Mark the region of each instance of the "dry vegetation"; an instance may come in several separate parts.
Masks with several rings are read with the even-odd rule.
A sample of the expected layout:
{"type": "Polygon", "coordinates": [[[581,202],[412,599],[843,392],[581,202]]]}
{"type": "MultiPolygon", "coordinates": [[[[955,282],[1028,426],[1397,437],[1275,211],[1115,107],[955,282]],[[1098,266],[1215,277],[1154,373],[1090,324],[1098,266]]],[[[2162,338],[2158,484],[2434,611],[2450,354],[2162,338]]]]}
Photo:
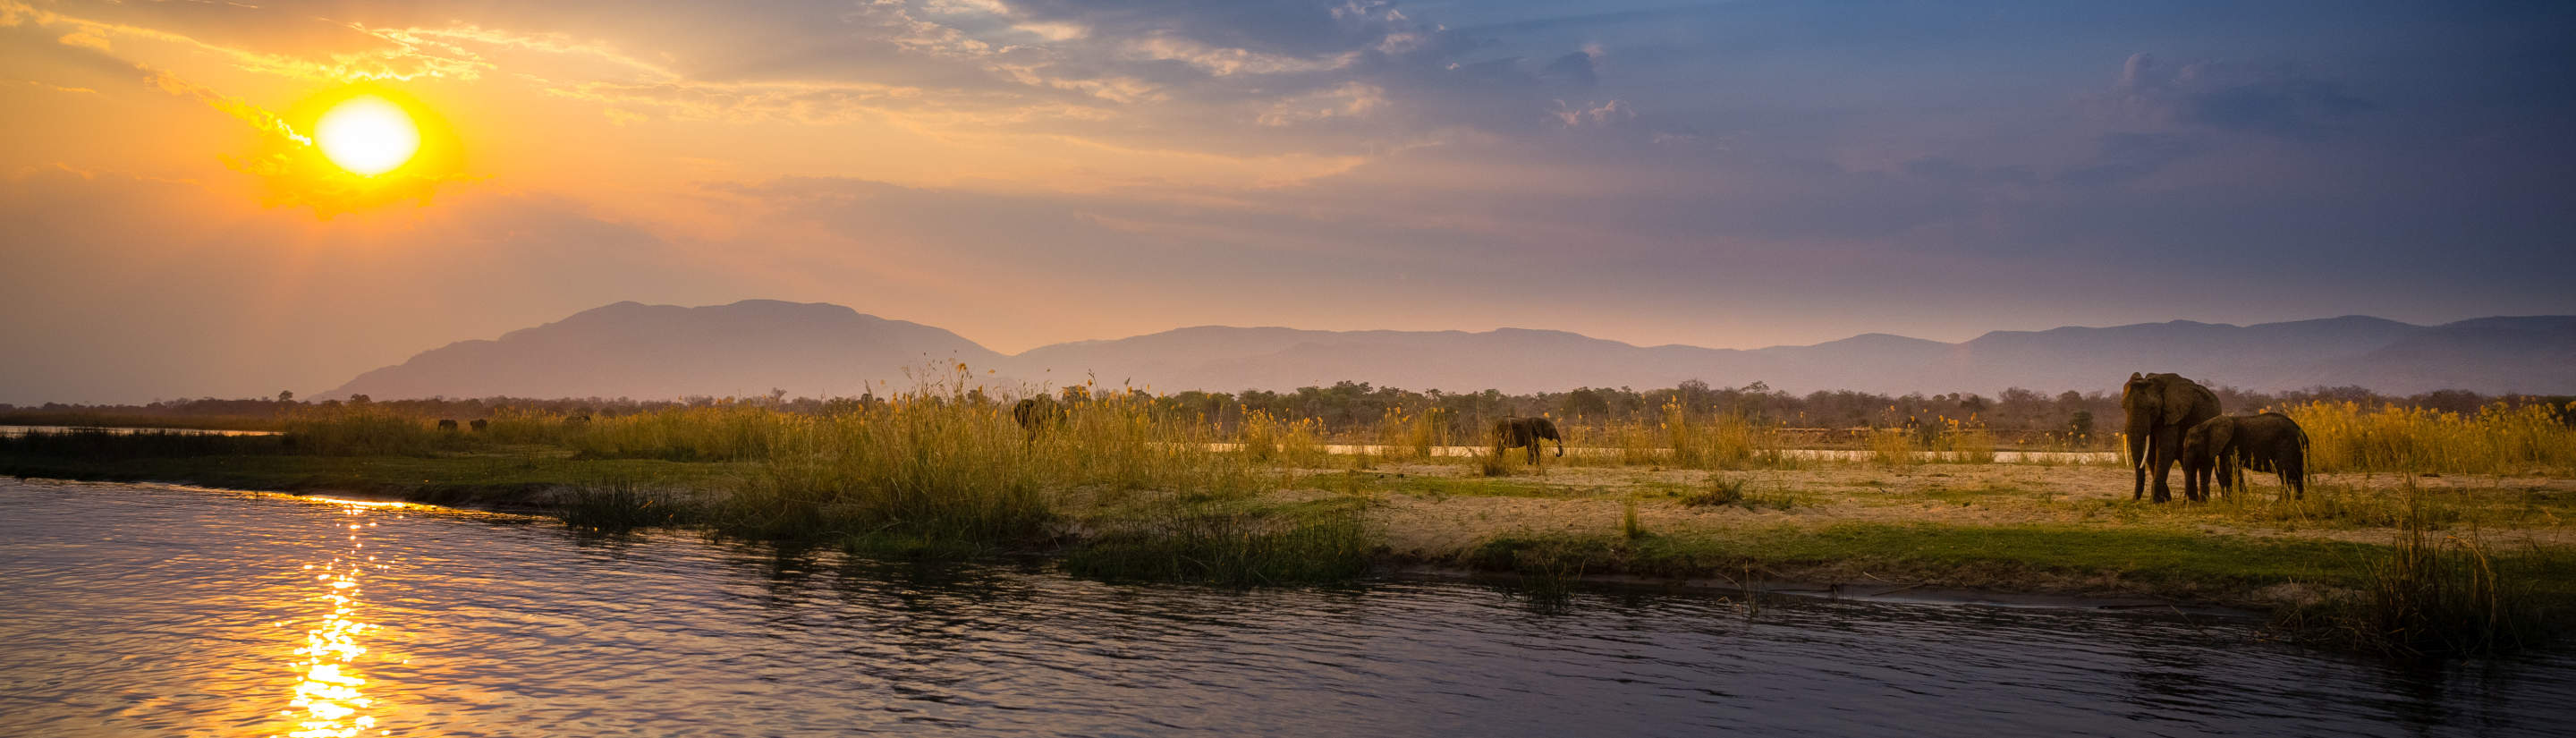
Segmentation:
{"type": "Polygon", "coordinates": [[[281,420],[282,436],[37,434],[0,441],[0,467],[19,475],[162,480],[282,488],[364,488],[416,496],[547,505],[580,526],[697,525],[726,536],[833,541],[880,554],[955,556],[1052,549],[1083,576],[1244,584],[1345,581],[1384,561],[1518,571],[1542,581],[1565,572],[1895,581],[2093,594],[2139,594],[2276,607],[2304,626],[2396,652],[2476,652],[2518,644],[2575,595],[2560,574],[2576,550],[2576,437],[2557,407],[2497,404],[2471,413],[2313,401],[2284,408],[2309,430],[2315,478],[2306,499],[2282,499],[2268,482],[2206,504],[2131,502],[2129,468],[2110,455],[2028,457],[2041,463],[1998,463],[1996,436],[1972,422],[1945,419],[1867,432],[1856,449],[1817,452],[1780,423],[1668,401],[1659,412],[1571,428],[1568,456],[1532,468],[1521,453],[1498,453],[1443,407],[1389,408],[1371,424],[1328,432],[1324,422],[1244,407],[1215,419],[1204,408],[1131,393],[1069,392],[1063,421],[1030,434],[1011,418],[1012,392],[988,392],[961,366],[907,393],[792,410],[772,401],[726,401],[608,414],[506,408],[487,413],[483,430],[441,430],[433,418],[370,402],[301,408],[281,420]]]}

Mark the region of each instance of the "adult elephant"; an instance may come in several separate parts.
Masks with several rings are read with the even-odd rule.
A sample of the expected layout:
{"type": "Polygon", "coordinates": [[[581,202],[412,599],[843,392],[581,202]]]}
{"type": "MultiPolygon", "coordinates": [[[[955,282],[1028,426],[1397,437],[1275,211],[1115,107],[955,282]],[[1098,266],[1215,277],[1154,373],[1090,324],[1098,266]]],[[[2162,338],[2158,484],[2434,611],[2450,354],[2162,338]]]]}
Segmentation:
{"type": "Polygon", "coordinates": [[[1044,429],[1063,423],[1065,416],[1064,406],[1048,395],[1038,395],[1018,402],[1013,409],[1013,417],[1026,433],[1026,442],[1033,442],[1044,429]]]}
{"type": "Polygon", "coordinates": [[[2185,431],[2221,414],[2219,401],[2215,394],[2202,385],[2172,373],[2143,374],[2133,373],[2123,388],[2121,402],[2126,415],[2126,445],[2133,462],[2134,476],[2133,501],[2145,496],[2149,468],[2154,471],[2153,499],[2160,504],[2171,499],[2168,477],[2172,466],[2179,457],[2181,437],[2185,431]]]}
{"type": "Polygon", "coordinates": [[[1528,418],[1508,417],[1497,422],[1494,428],[1495,448],[1498,456],[1507,450],[1526,447],[1530,463],[1537,464],[1540,460],[1541,440],[1553,440],[1557,442],[1557,456],[1561,457],[1564,453],[1562,438],[1555,424],[1550,419],[1543,417],[1528,418]]]}
{"type": "Polygon", "coordinates": [[[2207,499],[2212,475],[2215,471],[2218,489],[2231,491],[2242,483],[2241,467],[2275,473],[2295,498],[2304,498],[2306,436],[2293,419],[2276,411],[2247,416],[2220,416],[2196,425],[2186,432],[2181,448],[2181,466],[2186,477],[2186,493],[2196,499],[2207,499]]]}

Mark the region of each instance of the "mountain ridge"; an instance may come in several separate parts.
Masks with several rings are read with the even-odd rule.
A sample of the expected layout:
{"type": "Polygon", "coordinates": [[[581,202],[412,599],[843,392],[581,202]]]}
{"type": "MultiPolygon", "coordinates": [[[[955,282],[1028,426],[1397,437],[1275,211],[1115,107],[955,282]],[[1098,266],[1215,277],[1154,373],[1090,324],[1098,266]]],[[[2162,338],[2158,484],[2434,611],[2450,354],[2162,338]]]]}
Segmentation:
{"type": "Polygon", "coordinates": [[[845,395],[909,384],[912,375],[956,361],[993,372],[982,377],[1001,386],[1061,386],[1089,381],[1173,390],[1283,389],[1348,380],[1420,390],[1532,392],[1591,386],[1660,387],[1694,379],[1731,387],[1758,381],[1789,392],[1845,389],[1888,393],[2111,388],[2130,371],[2175,371],[2214,385],[2261,391],[2352,384],[2399,395],[2441,389],[2549,394],[2576,393],[2576,316],[2494,316],[2426,326],[2360,315],[2243,325],[2187,321],[1988,332],[1956,344],[1872,331],[1823,343],[1742,349],[1671,344],[1642,346],[1560,330],[1506,327],[1483,331],[1326,330],[1198,325],[1122,338],[1068,341],[1003,355],[945,329],[827,303],[745,300],[725,305],[688,307],[620,301],[489,339],[460,340],[353,378],[322,397],[672,397],[757,395],[774,388],[798,395],[845,395]]]}

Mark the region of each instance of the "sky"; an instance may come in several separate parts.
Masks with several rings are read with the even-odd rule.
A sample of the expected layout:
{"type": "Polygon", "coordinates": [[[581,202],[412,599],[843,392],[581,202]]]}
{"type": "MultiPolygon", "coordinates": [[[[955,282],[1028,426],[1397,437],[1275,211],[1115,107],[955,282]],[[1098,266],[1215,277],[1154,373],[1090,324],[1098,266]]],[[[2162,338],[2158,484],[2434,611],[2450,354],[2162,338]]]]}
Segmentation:
{"type": "Polygon", "coordinates": [[[752,298],[823,302],[946,328],[999,351],[1213,324],[1339,329],[1555,328],[1631,343],[1753,348],[1882,332],[1955,342],[1989,331],[2176,320],[2242,323],[2366,314],[2426,324],[2495,314],[2576,314],[2576,4],[2557,2],[1535,2],[868,0],[829,2],[0,2],[0,280],[11,315],[0,323],[0,402],[94,402],[318,392],[427,348],[500,334],[620,300],[702,306],[752,298]],[[307,142],[319,113],[354,93],[397,100],[423,122],[420,158],[375,179],[327,169],[307,142]]]}

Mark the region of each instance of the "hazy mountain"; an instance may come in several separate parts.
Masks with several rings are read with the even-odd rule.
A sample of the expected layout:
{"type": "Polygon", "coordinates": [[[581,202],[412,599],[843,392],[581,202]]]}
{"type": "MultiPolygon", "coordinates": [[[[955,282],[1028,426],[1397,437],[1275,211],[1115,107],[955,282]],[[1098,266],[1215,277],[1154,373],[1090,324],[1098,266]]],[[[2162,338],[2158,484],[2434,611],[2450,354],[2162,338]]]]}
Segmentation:
{"type": "Polygon", "coordinates": [[[997,366],[1001,356],[944,329],[864,315],[838,305],[748,300],[727,305],[690,308],[622,302],[578,313],[560,321],[504,334],[497,340],[462,341],[419,354],[401,364],[366,372],[324,396],[364,394],[383,399],[441,396],[598,397],[670,398],[694,395],[753,396],[778,388],[800,396],[857,395],[869,380],[908,383],[905,370],[919,374],[934,362],[963,361],[979,367],[997,366]]]}
{"type": "Polygon", "coordinates": [[[796,395],[855,394],[867,382],[910,384],[903,371],[954,360],[999,371],[987,378],[1003,387],[1023,383],[1061,387],[1093,379],[1105,385],[1149,387],[1157,391],[1282,389],[1352,380],[1413,389],[1551,391],[1583,386],[1666,387],[1692,378],[1727,387],[1759,381],[1793,393],[1836,388],[1883,392],[1993,392],[2010,386],[2044,391],[2112,389],[2132,371],[2173,371],[2214,384],[2266,391],[2348,383],[2399,394],[2449,388],[2491,392],[2576,394],[2576,316],[2488,318],[2427,327],[2361,316],[2240,326],[2182,321],[2109,327],[1994,332],[1956,344],[1874,333],[1810,346],[1720,349],[1675,345],[1643,347],[1558,331],[1329,331],[1201,326],[1121,339],[1056,344],[1005,357],[942,329],[872,317],[834,305],[747,301],[730,305],[693,308],[618,303],[488,341],[463,341],[363,375],[325,396],[620,396],[753,395],[778,387],[796,395]]]}

